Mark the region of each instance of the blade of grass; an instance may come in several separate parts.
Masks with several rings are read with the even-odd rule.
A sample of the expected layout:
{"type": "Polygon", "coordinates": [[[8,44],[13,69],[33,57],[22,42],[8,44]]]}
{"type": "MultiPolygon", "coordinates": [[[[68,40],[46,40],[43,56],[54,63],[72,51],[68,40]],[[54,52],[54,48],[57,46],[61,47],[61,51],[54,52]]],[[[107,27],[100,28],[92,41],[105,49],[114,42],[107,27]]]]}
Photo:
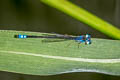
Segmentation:
{"type": "Polygon", "coordinates": [[[107,35],[112,38],[116,39],[120,39],[120,30],[111,24],[99,18],[91,13],[87,11],[82,8],[79,7],[72,3],[67,0],[39,0],[42,1],[44,3],[49,5],[60,10],[69,15],[82,22],[87,24],[91,27],[107,35]]]}
{"type": "Polygon", "coordinates": [[[70,40],[58,42],[44,43],[41,41],[45,39],[20,39],[14,38],[14,35],[18,34],[33,35],[41,35],[45,34],[52,35],[48,33],[45,33],[29,32],[15,31],[7,31],[1,30],[0,33],[0,70],[2,71],[6,71],[10,72],[26,74],[37,75],[53,75],[65,73],[76,72],[96,72],[114,75],[120,75],[120,68],[119,70],[120,64],[120,51],[119,49],[120,45],[120,41],[116,40],[98,39],[92,38],[92,44],[90,45],[81,44],[79,48],[78,47],[78,43],[77,43],[74,41],[70,40]],[[69,46],[68,45],[69,43],[73,44],[69,46]]]}

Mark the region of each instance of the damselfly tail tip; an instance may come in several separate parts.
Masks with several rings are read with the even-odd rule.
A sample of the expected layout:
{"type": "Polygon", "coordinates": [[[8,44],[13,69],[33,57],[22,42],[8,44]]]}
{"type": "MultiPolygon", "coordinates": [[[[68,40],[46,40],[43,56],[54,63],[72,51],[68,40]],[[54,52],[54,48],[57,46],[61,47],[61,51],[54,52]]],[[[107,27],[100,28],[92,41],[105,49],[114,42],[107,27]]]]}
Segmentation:
{"type": "Polygon", "coordinates": [[[19,36],[18,35],[14,35],[14,38],[18,38],[19,36]]]}

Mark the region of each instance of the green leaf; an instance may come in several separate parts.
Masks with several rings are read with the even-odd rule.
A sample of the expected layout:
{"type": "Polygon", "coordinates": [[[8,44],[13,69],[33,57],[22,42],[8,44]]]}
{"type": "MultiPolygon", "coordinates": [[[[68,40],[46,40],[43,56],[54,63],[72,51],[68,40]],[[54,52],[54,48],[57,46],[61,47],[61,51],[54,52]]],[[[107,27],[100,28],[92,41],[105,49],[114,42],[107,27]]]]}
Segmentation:
{"type": "Polygon", "coordinates": [[[53,75],[65,73],[76,72],[96,72],[114,75],[120,75],[120,41],[116,40],[98,39],[92,38],[92,44],[90,45],[86,45],[83,43],[79,45],[80,47],[78,48],[78,43],[72,40],[63,41],[55,42],[50,42],[46,43],[41,41],[45,39],[42,39],[38,38],[20,39],[14,38],[14,35],[18,34],[35,35],[44,35],[49,33],[28,32],[16,31],[1,30],[0,33],[0,69],[1,71],[5,71],[19,73],[25,74],[40,75],[53,75]]]}
{"type": "Polygon", "coordinates": [[[115,26],[111,24],[106,21],[105,21],[102,19],[98,17],[84,9],[76,5],[71,2],[69,1],[71,0],[39,0],[46,4],[55,8],[67,14],[80,21],[84,23],[89,25],[91,27],[107,35],[112,38],[117,39],[119,39],[120,41],[120,29],[116,28],[115,26]]]}

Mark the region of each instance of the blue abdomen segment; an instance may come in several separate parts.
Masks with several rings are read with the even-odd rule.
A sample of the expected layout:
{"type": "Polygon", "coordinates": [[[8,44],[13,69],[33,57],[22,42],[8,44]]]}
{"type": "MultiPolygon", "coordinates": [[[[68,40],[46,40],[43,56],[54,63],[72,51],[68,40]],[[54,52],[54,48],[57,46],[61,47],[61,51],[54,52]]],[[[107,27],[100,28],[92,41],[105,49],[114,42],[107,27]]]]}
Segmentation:
{"type": "Polygon", "coordinates": [[[18,35],[18,38],[27,38],[27,35],[18,35]]]}

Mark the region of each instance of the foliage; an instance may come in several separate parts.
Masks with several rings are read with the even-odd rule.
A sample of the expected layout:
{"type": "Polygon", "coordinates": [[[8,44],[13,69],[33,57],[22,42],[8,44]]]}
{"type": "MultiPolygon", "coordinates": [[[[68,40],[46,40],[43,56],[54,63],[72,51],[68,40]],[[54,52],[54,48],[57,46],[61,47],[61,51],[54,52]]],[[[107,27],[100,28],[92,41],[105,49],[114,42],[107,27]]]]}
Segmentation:
{"type": "Polygon", "coordinates": [[[41,0],[42,2],[51,6],[62,11],[63,12],[69,15],[82,22],[87,24],[91,27],[109,36],[112,38],[116,39],[120,39],[120,30],[116,28],[116,27],[105,21],[99,18],[91,13],[87,11],[82,8],[79,7],[67,0],[41,0]]]}
{"type": "Polygon", "coordinates": [[[78,43],[72,40],[63,41],[59,42],[51,42],[45,43],[47,42],[41,42],[46,39],[33,38],[35,39],[20,39],[14,38],[14,35],[18,34],[35,35],[46,35],[50,33],[43,33],[31,32],[13,31],[9,31],[1,30],[0,33],[0,69],[1,71],[5,71],[19,73],[25,74],[40,75],[53,75],[65,73],[76,72],[96,72],[114,75],[120,75],[120,68],[119,70],[120,64],[119,65],[120,61],[120,51],[119,49],[120,45],[120,41],[116,40],[99,39],[93,38],[92,39],[93,44],[90,45],[80,44],[80,46],[78,49],[78,43]]]}

